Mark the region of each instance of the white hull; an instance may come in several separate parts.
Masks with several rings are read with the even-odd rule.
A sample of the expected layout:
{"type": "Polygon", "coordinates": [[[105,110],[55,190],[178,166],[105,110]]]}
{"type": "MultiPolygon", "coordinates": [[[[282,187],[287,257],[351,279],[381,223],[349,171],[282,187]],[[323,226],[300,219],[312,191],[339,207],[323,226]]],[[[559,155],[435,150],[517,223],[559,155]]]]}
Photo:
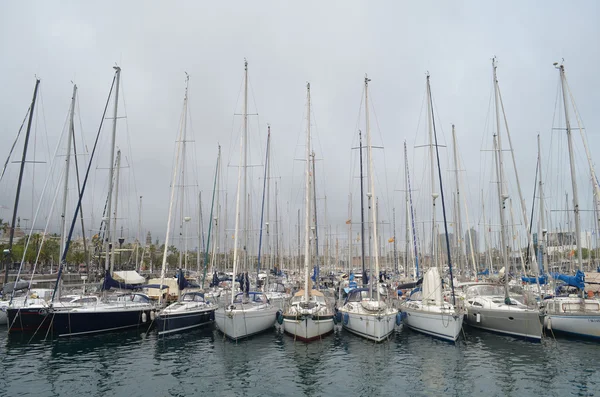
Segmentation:
{"type": "Polygon", "coordinates": [[[283,327],[284,331],[297,339],[304,341],[310,341],[319,339],[333,332],[334,327],[333,316],[321,316],[316,319],[309,315],[292,318],[283,318],[283,327]]]}
{"type": "Polygon", "coordinates": [[[415,331],[448,341],[455,342],[459,337],[463,322],[464,317],[464,313],[446,313],[422,310],[418,310],[406,307],[402,307],[401,311],[406,314],[403,320],[404,324],[415,331]]]}
{"type": "Polygon", "coordinates": [[[225,334],[229,339],[236,340],[262,332],[274,326],[276,318],[277,308],[271,304],[262,308],[252,308],[254,307],[232,309],[228,308],[220,308],[215,311],[215,322],[219,330],[225,334]]]}
{"type": "Polygon", "coordinates": [[[343,328],[350,332],[368,339],[378,342],[385,340],[393,333],[395,326],[396,312],[392,313],[380,314],[375,313],[371,314],[363,313],[356,313],[339,309],[342,314],[343,318],[348,314],[348,320],[347,325],[343,319],[343,327],[343,328]]]}
{"type": "Polygon", "coordinates": [[[600,338],[600,315],[571,314],[561,315],[551,314],[553,315],[547,315],[546,320],[546,327],[550,330],[563,333],[591,338],[600,338]]]}

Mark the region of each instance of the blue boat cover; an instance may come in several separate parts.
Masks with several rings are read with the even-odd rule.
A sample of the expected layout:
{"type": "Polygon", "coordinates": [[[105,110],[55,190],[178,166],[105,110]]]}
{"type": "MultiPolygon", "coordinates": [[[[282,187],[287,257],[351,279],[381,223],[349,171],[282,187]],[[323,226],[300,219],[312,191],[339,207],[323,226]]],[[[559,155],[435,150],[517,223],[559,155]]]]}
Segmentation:
{"type": "MultiPolygon", "coordinates": [[[[528,277],[522,276],[521,278],[523,283],[524,282],[529,284],[533,284],[537,282],[536,279],[536,277],[528,277]]],[[[547,284],[548,280],[548,276],[544,274],[543,276],[538,277],[539,283],[540,285],[544,285],[547,284]]]]}
{"type": "Polygon", "coordinates": [[[482,275],[486,276],[489,275],[490,272],[489,269],[485,269],[484,271],[476,273],[478,274],[476,275],[482,275]]]}
{"type": "Polygon", "coordinates": [[[177,281],[177,283],[179,290],[183,290],[186,288],[199,288],[200,286],[196,283],[190,281],[186,279],[181,268],[176,275],[177,281]]]}
{"type": "Polygon", "coordinates": [[[552,273],[553,278],[559,280],[564,281],[567,285],[575,287],[581,289],[579,290],[584,290],[585,286],[585,277],[584,273],[580,270],[578,270],[575,276],[569,276],[564,274],[556,273],[552,273]]]}

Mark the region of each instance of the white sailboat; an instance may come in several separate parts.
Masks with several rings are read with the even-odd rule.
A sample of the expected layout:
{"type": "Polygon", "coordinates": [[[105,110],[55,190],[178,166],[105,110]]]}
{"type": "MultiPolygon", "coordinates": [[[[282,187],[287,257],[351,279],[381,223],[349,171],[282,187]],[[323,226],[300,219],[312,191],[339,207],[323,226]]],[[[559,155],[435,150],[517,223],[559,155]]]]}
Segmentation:
{"type": "MultiPolygon", "coordinates": [[[[453,342],[457,340],[461,331],[464,317],[464,313],[452,304],[446,302],[442,299],[443,289],[442,279],[438,267],[435,247],[432,255],[434,260],[432,265],[425,274],[420,299],[414,294],[404,302],[400,309],[402,313],[404,324],[415,331],[453,342]]],[[[433,206],[433,220],[435,232],[435,200],[437,196],[435,192],[435,181],[433,147],[438,152],[437,138],[433,116],[433,110],[429,75],[427,75],[427,92],[429,128],[429,136],[433,206]]],[[[438,168],[446,237],[448,240],[444,198],[438,154],[438,168]]],[[[450,270],[450,283],[453,284],[450,249],[447,241],[448,253],[447,257],[450,270]]],[[[432,235],[433,241],[437,240],[437,231],[432,235]]]]}
{"type": "MultiPolygon", "coordinates": [[[[585,299],[583,293],[584,281],[582,276],[579,281],[576,276],[567,278],[576,282],[581,292],[581,296],[574,295],[553,297],[544,301],[544,309],[546,314],[545,325],[549,331],[587,338],[600,338],[600,302],[596,299],[585,299]]],[[[583,271],[581,244],[581,226],[573,149],[572,136],[567,100],[567,93],[568,87],[565,74],[564,65],[559,65],[555,63],[555,67],[560,71],[561,84],[568,144],[572,185],[576,235],[575,239],[577,248],[576,252],[579,270],[580,275],[583,271]]],[[[579,126],[588,159],[592,181],[596,198],[596,204],[598,207],[598,195],[600,191],[586,140],[580,125],[579,126]]],[[[540,175],[540,188],[542,184],[540,175]]],[[[542,250],[545,244],[541,244],[542,250]]],[[[600,223],[599,219],[595,220],[600,223]]],[[[579,125],[579,118],[577,119],[579,125]]]]}
{"type": "MultiPolygon", "coordinates": [[[[240,197],[242,186],[242,169],[244,174],[243,187],[245,204],[247,197],[247,141],[248,113],[247,109],[248,91],[248,63],[245,61],[245,79],[243,125],[243,136],[240,145],[240,158],[243,162],[243,167],[238,167],[238,176],[235,221],[234,243],[233,276],[231,295],[231,303],[217,309],[215,313],[215,321],[218,329],[231,339],[235,340],[262,332],[274,326],[277,312],[277,308],[271,304],[265,294],[261,292],[249,292],[249,280],[247,274],[242,276],[246,287],[243,293],[234,294],[235,288],[235,279],[239,265],[239,259],[240,197]]],[[[247,247],[248,217],[246,213],[245,220],[245,236],[244,247],[247,247]]],[[[248,205],[243,205],[247,212],[248,205]]]]}
{"type": "Polygon", "coordinates": [[[307,126],[306,141],[305,196],[305,240],[304,263],[304,288],[297,292],[290,300],[288,305],[283,314],[279,318],[282,323],[284,332],[302,341],[318,340],[324,336],[333,332],[334,325],[333,316],[333,309],[326,299],[323,293],[312,287],[309,275],[311,253],[310,246],[310,218],[311,211],[310,200],[311,148],[310,125],[310,84],[307,83],[307,126]]]}
{"type": "MultiPolygon", "coordinates": [[[[342,316],[343,328],[353,333],[377,342],[387,339],[394,332],[398,311],[382,299],[380,292],[379,269],[379,247],[377,235],[377,215],[376,206],[371,206],[372,211],[371,216],[373,223],[372,227],[374,246],[375,275],[371,277],[370,287],[351,290],[344,304],[339,310],[342,316]]],[[[365,109],[367,140],[367,154],[369,166],[368,175],[370,192],[367,194],[371,197],[375,197],[375,182],[374,184],[371,135],[369,121],[368,85],[369,80],[365,75],[365,109]]]]}

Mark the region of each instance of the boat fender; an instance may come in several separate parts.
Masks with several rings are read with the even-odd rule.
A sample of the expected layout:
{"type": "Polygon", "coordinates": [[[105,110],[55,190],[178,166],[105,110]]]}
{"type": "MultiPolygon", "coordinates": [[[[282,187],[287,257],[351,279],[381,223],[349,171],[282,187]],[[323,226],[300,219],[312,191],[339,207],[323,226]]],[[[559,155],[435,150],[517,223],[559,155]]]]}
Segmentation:
{"type": "Polygon", "coordinates": [[[547,328],[548,330],[552,330],[552,321],[551,317],[547,317],[547,328]]]}
{"type": "Polygon", "coordinates": [[[396,325],[399,326],[401,325],[402,321],[402,316],[403,318],[402,314],[403,314],[402,312],[398,312],[396,316],[396,325]]]}
{"type": "Polygon", "coordinates": [[[476,322],[479,323],[481,322],[481,317],[480,313],[476,313],[476,322]]]}
{"type": "Polygon", "coordinates": [[[349,315],[348,313],[344,313],[343,318],[343,323],[344,325],[348,325],[349,323],[349,315]]]}
{"type": "Polygon", "coordinates": [[[276,319],[278,324],[281,325],[283,324],[283,314],[281,310],[278,310],[276,313],[276,319]]]}
{"type": "Polygon", "coordinates": [[[150,311],[150,317],[151,321],[154,321],[156,316],[156,315],[155,311],[150,311]]]}
{"type": "Polygon", "coordinates": [[[339,311],[338,310],[334,316],[334,323],[337,324],[341,322],[342,322],[342,312],[339,311]]]}
{"type": "Polygon", "coordinates": [[[146,323],[147,321],[147,317],[146,312],[142,312],[141,318],[143,323],[146,323]]]}

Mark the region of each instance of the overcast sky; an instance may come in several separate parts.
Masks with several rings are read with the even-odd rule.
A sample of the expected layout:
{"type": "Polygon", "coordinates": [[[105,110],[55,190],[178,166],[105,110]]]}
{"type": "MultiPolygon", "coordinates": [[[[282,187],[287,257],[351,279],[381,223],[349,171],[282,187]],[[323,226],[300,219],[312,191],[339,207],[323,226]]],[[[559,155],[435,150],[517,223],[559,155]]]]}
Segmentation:
{"type": "MultiPolygon", "coordinates": [[[[190,2],[121,1],[85,2],[1,2],[0,7],[0,154],[4,162],[30,102],[36,76],[41,79],[41,93],[29,155],[47,163],[35,165],[35,183],[32,188],[33,165],[27,165],[19,216],[31,220],[69,110],[73,81],[79,89],[75,131],[91,150],[117,63],[122,69],[122,92],[119,113],[117,142],[129,167],[123,169],[119,209],[127,237],[137,233],[137,198],[143,195],[143,230],[164,239],[175,145],[182,111],[186,71],[189,75],[190,115],[188,157],[189,184],[198,184],[203,196],[204,220],[208,219],[218,142],[223,146],[223,175],[227,180],[229,224],[232,228],[241,118],[235,114],[242,112],[244,58],[248,59],[251,91],[249,95],[250,125],[250,164],[263,164],[267,123],[271,124],[273,173],[279,188],[278,207],[283,221],[282,234],[291,234],[302,200],[302,163],[306,108],[306,82],[311,82],[314,149],[317,157],[317,196],[327,196],[327,223],[345,239],[349,192],[355,196],[352,220],[358,222],[357,150],[358,129],[364,130],[364,74],[369,73],[373,144],[385,148],[374,152],[381,220],[391,223],[394,206],[398,231],[404,228],[404,188],[403,143],[406,139],[420,222],[431,218],[427,149],[414,147],[426,143],[425,75],[430,72],[439,142],[449,147],[440,148],[447,205],[452,206],[451,124],[455,123],[464,179],[461,195],[467,199],[471,226],[481,222],[481,189],[484,193],[488,221],[498,214],[490,171],[493,165],[491,150],[495,121],[490,99],[493,92],[491,58],[498,57],[498,74],[524,195],[530,212],[537,156],[536,134],[542,134],[548,201],[565,202],[564,192],[571,192],[565,169],[566,145],[559,140],[561,108],[556,106],[559,72],[551,65],[564,59],[569,83],[585,125],[592,154],[600,146],[598,105],[600,50],[600,6],[597,1],[403,2],[330,1],[190,2]]],[[[104,127],[85,205],[86,217],[97,228],[106,195],[109,137],[108,124],[104,127]]],[[[12,163],[0,185],[0,218],[11,218],[18,165],[12,163]]],[[[576,134],[581,203],[583,209],[592,209],[588,167],[576,134]]],[[[253,227],[258,224],[262,169],[253,167],[250,176],[253,227]]],[[[516,223],[520,217],[509,151],[504,153],[516,223]]],[[[54,171],[44,206],[51,204],[60,171],[54,171]]],[[[190,189],[186,211],[197,220],[195,195],[190,189]]],[[[319,200],[319,223],[324,222],[324,200],[319,200]]],[[[19,160],[22,149],[21,139],[11,160],[19,160]]],[[[383,237],[392,235],[388,225],[383,237]]]]}

